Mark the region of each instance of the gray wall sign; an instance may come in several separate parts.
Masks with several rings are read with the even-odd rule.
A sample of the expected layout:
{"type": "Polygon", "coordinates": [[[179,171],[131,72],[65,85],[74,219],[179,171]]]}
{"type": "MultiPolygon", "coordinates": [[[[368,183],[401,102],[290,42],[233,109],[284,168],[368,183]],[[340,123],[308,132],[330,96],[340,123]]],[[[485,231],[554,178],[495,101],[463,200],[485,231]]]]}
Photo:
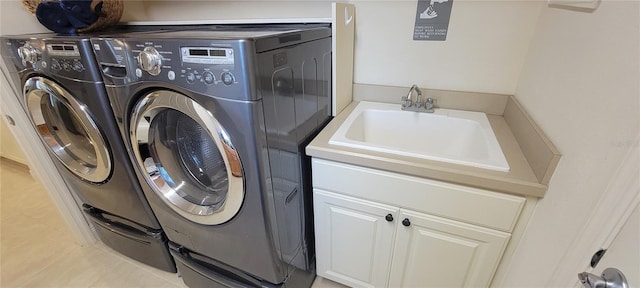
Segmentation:
{"type": "Polygon", "coordinates": [[[413,40],[435,41],[445,41],[447,35],[451,11],[452,10],[453,0],[419,0],[417,6],[416,18],[415,23],[413,40]]]}

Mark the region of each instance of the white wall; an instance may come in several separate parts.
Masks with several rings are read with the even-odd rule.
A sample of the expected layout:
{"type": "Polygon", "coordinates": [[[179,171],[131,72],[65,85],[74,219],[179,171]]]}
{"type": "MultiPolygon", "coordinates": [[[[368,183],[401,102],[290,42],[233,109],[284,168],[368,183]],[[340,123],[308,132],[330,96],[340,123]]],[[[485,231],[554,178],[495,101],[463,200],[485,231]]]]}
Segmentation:
{"type": "MultiPolygon", "coordinates": [[[[423,87],[435,89],[510,94],[514,94],[540,11],[546,1],[538,0],[454,0],[447,41],[413,41],[413,34],[417,0],[345,0],[356,6],[356,30],[354,76],[354,83],[411,87],[412,83],[423,87]]],[[[331,18],[331,0],[231,1],[227,0],[199,1],[146,0],[142,1],[126,1],[122,21],[179,21],[295,18],[331,18]]],[[[0,23],[0,34],[16,34],[29,32],[46,31],[22,6],[18,0],[2,0],[0,7],[3,11],[0,23]]]]}
{"type": "Polygon", "coordinates": [[[590,209],[594,207],[626,153],[631,149],[640,149],[634,141],[640,134],[640,2],[604,0],[598,10],[590,14],[557,9],[545,8],[542,13],[516,93],[516,97],[562,153],[562,158],[545,196],[540,202],[511,264],[505,280],[501,286],[510,287],[551,287],[559,284],[546,282],[571,246],[582,225],[588,218],[590,209]]]}
{"type": "MultiPolygon", "coordinates": [[[[413,41],[413,30],[417,5],[417,0],[359,0],[350,2],[356,6],[356,32],[354,82],[364,84],[407,86],[417,84],[422,87],[438,89],[513,94],[515,89],[543,2],[522,0],[502,1],[454,0],[447,41],[413,41]]],[[[128,1],[122,21],[203,20],[294,18],[331,18],[331,1],[290,0],[286,1],[128,1]]]]}
{"type": "Polygon", "coordinates": [[[36,18],[27,11],[22,5],[20,1],[14,0],[0,0],[0,35],[7,35],[42,32],[47,32],[48,30],[39,23],[36,18]]]}
{"type": "Polygon", "coordinates": [[[448,34],[446,41],[413,41],[413,32],[417,1],[370,1],[352,1],[356,6],[356,36],[354,78],[354,83],[411,87],[412,83],[427,88],[437,89],[510,94],[514,94],[517,83],[538,18],[544,1],[484,1],[454,0],[448,34]]]}
{"type": "Polygon", "coordinates": [[[305,18],[331,18],[331,0],[295,0],[275,1],[263,0],[245,1],[211,0],[207,1],[197,0],[176,1],[172,0],[150,0],[146,1],[125,1],[125,12],[121,20],[124,22],[129,21],[169,21],[173,20],[180,21],[213,20],[247,19],[305,18]]]}
{"type": "MultiPolygon", "coordinates": [[[[502,1],[454,0],[447,41],[412,41],[417,0],[358,0],[348,1],[356,6],[356,32],[354,82],[364,84],[407,86],[417,84],[422,87],[437,89],[510,94],[515,93],[518,78],[544,1],[518,0],[502,1]]],[[[122,22],[138,21],[260,19],[291,18],[331,18],[331,0],[241,1],[218,0],[212,1],[181,1],[155,0],[151,1],[125,1],[125,9],[122,22]]],[[[10,34],[45,30],[21,6],[20,2],[2,0],[3,14],[13,16],[8,19],[2,16],[0,34],[10,34]],[[11,19],[32,19],[20,21],[20,25],[11,19]]]]}

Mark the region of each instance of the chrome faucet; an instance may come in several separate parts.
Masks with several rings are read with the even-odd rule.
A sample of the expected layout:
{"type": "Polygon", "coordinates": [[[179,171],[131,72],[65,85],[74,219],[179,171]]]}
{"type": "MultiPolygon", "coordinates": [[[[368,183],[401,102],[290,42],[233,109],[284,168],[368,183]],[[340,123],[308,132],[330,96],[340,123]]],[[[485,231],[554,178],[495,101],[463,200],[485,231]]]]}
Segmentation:
{"type": "Polygon", "coordinates": [[[415,85],[412,85],[407,95],[401,98],[402,101],[401,106],[402,110],[407,110],[412,107],[419,108],[421,105],[422,92],[418,86],[414,84],[415,85]],[[414,92],[414,90],[417,94],[417,98],[415,102],[412,102],[412,96],[414,92]]]}
{"type": "Polygon", "coordinates": [[[427,98],[423,104],[422,99],[422,93],[419,87],[415,84],[411,86],[411,87],[407,95],[401,98],[401,109],[404,110],[417,112],[421,112],[434,113],[434,104],[435,100],[432,98],[427,98]],[[415,101],[412,101],[412,97],[414,93],[417,94],[415,101]],[[421,108],[424,107],[424,109],[421,108]]]}

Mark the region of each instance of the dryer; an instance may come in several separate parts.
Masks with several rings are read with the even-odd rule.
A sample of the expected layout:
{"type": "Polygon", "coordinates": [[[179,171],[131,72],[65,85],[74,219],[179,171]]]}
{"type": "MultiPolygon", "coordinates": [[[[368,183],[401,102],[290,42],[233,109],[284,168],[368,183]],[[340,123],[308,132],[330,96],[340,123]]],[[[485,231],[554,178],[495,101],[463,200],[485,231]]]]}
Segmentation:
{"type": "Polygon", "coordinates": [[[141,35],[136,38],[93,38],[92,42],[121,132],[129,150],[144,191],[170,242],[171,251],[184,281],[189,287],[310,287],[315,275],[309,160],[303,148],[330,118],[331,70],[331,29],[325,25],[313,26],[298,25],[294,27],[274,26],[218,26],[207,29],[141,35]]]}
{"type": "Polygon", "coordinates": [[[166,271],[175,272],[176,268],[167,246],[167,239],[144,196],[118,129],[92,49],[89,39],[71,36],[67,37],[50,34],[2,36],[0,52],[5,65],[4,73],[64,179],[82,206],[102,242],[125,255],[141,262],[166,271]]]}

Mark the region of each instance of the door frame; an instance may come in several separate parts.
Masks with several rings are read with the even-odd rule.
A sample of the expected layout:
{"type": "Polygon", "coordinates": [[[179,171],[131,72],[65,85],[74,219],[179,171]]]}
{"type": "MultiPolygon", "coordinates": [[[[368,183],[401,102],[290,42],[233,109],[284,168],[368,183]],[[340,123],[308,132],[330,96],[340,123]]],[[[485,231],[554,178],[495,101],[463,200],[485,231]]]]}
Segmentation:
{"type": "Polygon", "coordinates": [[[576,275],[581,272],[590,272],[594,270],[589,264],[593,254],[600,249],[607,249],[612,243],[630,216],[636,206],[640,205],[640,180],[638,176],[640,172],[640,136],[633,141],[626,143],[630,149],[600,198],[589,219],[585,221],[580,233],[576,236],[570,245],[571,249],[567,251],[558,265],[556,271],[549,280],[546,286],[551,287],[583,287],[576,275]]]}

